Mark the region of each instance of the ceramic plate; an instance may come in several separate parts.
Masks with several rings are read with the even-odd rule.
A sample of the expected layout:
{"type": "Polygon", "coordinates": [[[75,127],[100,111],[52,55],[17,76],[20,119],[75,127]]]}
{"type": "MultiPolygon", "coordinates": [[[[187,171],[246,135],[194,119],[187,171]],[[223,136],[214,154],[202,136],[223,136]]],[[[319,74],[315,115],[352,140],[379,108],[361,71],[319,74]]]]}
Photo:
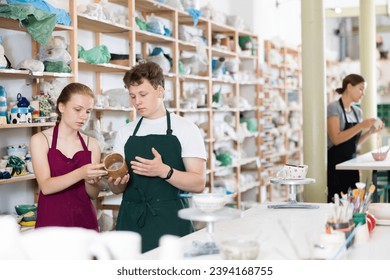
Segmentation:
{"type": "Polygon", "coordinates": [[[376,219],[376,225],[381,225],[390,226],[390,220],[386,220],[376,219]]]}

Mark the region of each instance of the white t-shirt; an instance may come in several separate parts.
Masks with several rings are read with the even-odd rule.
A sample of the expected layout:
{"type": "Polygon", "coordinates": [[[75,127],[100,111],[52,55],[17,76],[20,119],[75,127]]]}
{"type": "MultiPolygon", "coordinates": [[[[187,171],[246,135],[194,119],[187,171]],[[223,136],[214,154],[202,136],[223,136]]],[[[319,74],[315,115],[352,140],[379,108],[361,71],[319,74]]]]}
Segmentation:
{"type": "MultiPolygon", "coordinates": [[[[199,129],[192,121],[170,112],[172,134],[178,138],[182,148],[182,158],[193,157],[207,159],[207,154],[203,139],[199,129]]],[[[136,135],[137,136],[143,136],[153,134],[166,134],[167,124],[166,116],[153,120],[144,118],[136,135]]],[[[132,135],[137,124],[140,118],[137,118],[135,121],[131,122],[120,128],[116,136],[114,144],[113,151],[124,155],[124,147],[128,139],[132,135]]]]}

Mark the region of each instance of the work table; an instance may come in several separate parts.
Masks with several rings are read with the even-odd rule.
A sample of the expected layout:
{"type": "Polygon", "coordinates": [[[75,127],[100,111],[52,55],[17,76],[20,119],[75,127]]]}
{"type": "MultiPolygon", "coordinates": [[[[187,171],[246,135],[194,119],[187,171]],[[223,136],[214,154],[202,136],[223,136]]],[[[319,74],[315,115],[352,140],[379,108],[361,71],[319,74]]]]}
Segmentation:
{"type": "MultiPolygon", "coordinates": [[[[241,218],[230,220],[217,222],[214,227],[214,232],[213,237],[217,245],[221,241],[228,239],[248,238],[257,240],[260,245],[260,251],[257,259],[270,260],[297,259],[310,259],[313,254],[313,247],[318,241],[320,234],[325,232],[325,225],[328,217],[334,210],[334,205],[330,204],[320,203],[318,209],[269,209],[266,204],[261,204],[242,213],[241,218]],[[283,230],[284,227],[289,236],[289,238],[283,230]]],[[[383,226],[377,225],[372,233],[368,243],[352,247],[347,253],[346,259],[381,259],[386,260],[390,259],[390,226],[383,226]]],[[[184,253],[190,250],[194,241],[205,242],[213,240],[211,236],[206,229],[202,229],[179,239],[180,244],[184,253]]],[[[160,259],[162,249],[160,247],[143,254],[141,259],[160,259]]],[[[222,259],[221,255],[217,254],[211,255],[204,255],[191,258],[192,259],[222,259]]],[[[189,259],[187,256],[183,259],[189,259]]]]}

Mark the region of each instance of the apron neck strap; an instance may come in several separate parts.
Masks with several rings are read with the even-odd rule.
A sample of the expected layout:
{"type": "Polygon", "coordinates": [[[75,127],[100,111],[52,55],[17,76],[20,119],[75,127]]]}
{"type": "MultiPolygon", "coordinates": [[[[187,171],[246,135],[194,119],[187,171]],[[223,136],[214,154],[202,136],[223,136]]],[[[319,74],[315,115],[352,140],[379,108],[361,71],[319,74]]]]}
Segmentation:
{"type": "Polygon", "coordinates": [[[168,135],[172,135],[172,131],[173,132],[171,128],[171,127],[170,112],[169,114],[168,110],[166,110],[167,122],[167,129],[166,134],[168,135]]]}
{"type": "MultiPolygon", "coordinates": [[[[167,127],[166,134],[168,135],[172,135],[173,130],[171,128],[171,123],[170,114],[167,109],[166,111],[167,123],[167,127]]],[[[141,118],[138,122],[136,126],[132,136],[136,136],[136,134],[138,131],[144,117],[141,117],[141,118]]]]}
{"type": "MultiPolygon", "coordinates": [[[[349,123],[347,118],[345,110],[343,105],[342,98],[339,98],[339,102],[341,106],[345,119],[346,123],[349,123]]],[[[351,106],[351,109],[354,114],[355,117],[357,122],[359,121],[358,118],[357,114],[353,108],[352,104],[351,106]]]]}

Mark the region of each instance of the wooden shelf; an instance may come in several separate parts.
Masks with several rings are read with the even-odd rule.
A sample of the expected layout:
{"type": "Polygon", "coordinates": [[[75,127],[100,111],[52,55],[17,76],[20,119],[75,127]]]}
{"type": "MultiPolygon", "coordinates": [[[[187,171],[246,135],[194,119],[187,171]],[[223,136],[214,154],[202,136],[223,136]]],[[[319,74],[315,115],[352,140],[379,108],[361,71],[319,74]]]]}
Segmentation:
{"type": "Polygon", "coordinates": [[[8,79],[25,79],[34,78],[32,79],[41,78],[72,78],[74,74],[70,73],[65,73],[45,72],[31,72],[27,70],[6,69],[0,69],[0,77],[4,77],[8,79]]]}
{"type": "MultiPolygon", "coordinates": [[[[205,38],[205,47],[209,62],[205,71],[198,75],[181,75],[178,68],[181,52],[190,52],[197,55],[197,45],[178,39],[179,27],[183,25],[194,27],[194,20],[188,12],[179,10],[158,1],[148,0],[109,0],[109,2],[129,8],[128,13],[131,22],[126,26],[80,14],[73,14],[73,27],[57,25],[55,30],[64,30],[70,33],[71,42],[74,73],[69,74],[57,73],[31,73],[36,91],[40,78],[68,78],[76,81],[81,73],[90,75],[94,81],[96,92],[100,95],[103,91],[105,73],[123,75],[135,63],[134,58],[138,51],[145,59],[151,47],[160,47],[168,49],[173,61],[171,69],[163,77],[169,83],[172,97],[169,110],[191,119],[198,118],[199,123],[206,123],[204,140],[208,154],[207,184],[212,191],[215,186],[216,176],[227,171],[233,173],[235,182],[240,182],[240,178],[247,172],[255,173],[257,181],[238,187],[235,202],[239,208],[242,193],[255,187],[260,194],[260,186],[265,185],[262,175],[275,166],[274,160],[280,162],[288,158],[288,152],[281,154],[275,153],[274,143],[271,132],[274,128],[272,120],[275,114],[284,114],[287,123],[289,108],[272,109],[272,101],[269,95],[276,94],[285,97],[290,90],[301,94],[301,84],[297,88],[286,85],[286,71],[298,77],[301,75],[300,63],[288,65],[269,61],[269,51],[273,48],[283,56],[288,55],[299,61],[300,51],[278,46],[271,42],[265,44],[265,53],[268,69],[279,73],[278,77],[261,71],[259,65],[258,35],[201,17],[196,27],[205,38]],[[79,38],[76,36],[79,29],[95,33],[93,45],[99,45],[103,42],[100,33],[112,36],[128,45],[129,60],[127,65],[111,63],[91,64],[77,57],[77,47],[79,38]],[[258,123],[258,131],[246,137],[244,142],[235,140],[231,137],[216,138],[213,129],[219,118],[224,118],[226,114],[232,121],[235,133],[239,132],[240,117],[252,117],[258,120],[263,119],[265,123],[258,123]],[[241,60],[240,68],[251,72],[251,80],[243,81],[236,80],[234,75],[225,75],[219,78],[213,77],[211,59],[222,57],[227,59],[236,58],[241,60]],[[172,31],[172,36],[165,36],[146,31],[139,30],[135,20],[134,10],[143,14],[145,18],[153,14],[168,20],[172,31]],[[251,106],[247,108],[213,107],[213,94],[218,87],[227,88],[227,92],[236,98],[245,98],[251,106]],[[244,152],[248,155],[233,166],[214,167],[213,155],[221,145],[226,145],[242,156],[244,152]],[[206,107],[189,109],[183,108],[181,101],[186,95],[187,87],[202,87],[207,95],[201,104],[206,107]],[[237,41],[240,36],[252,36],[255,42],[253,52],[242,51],[237,41]],[[226,49],[212,46],[213,39],[219,33],[229,38],[226,49]],[[262,145],[267,145],[267,151],[262,151],[262,145]]],[[[130,121],[136,118],[136,110],[132,108],[94,108],[97,118],[103,118],[107,115],[102,112],[130,113],[130,121]]],[[[31,79],[30,71],[1,69],[0,76],[9,79],[31,79]]],[[[27,32],[17,21],[0,18],[1,28],[27,32]]],[[[52,126],[56,123],[36,123],[32,124],[0,126],[0,129],[28,128],[52,126]]],[[[35,178],[33,175],[19,180],[31,180],[35,178]]],[[[98,196],[102,199],[108,194],[102,193],[98,196]]],[[[76,0],[69,0],[72,5],[76,4],[76,0]]],[[[286,133],[279,137],[287,137],[286,133]]],[[[259,193],[256,201],[260,201],[259,193]]],[[[106,44],[110,49],[109,40],[106,44]]],[[[299,109],[292,112],[301,112],[299,109]]],[[[18,179],[6,182],[14,182],[18,179]]]]}
{"type": "Polygon", "coordinates": [[[226,50],[213,47],[212,50],[212,56],[215,57],[222,57],[233,58],[237,57],[237,54],[233,52],[226,50]]]}
{"type": "Polygon", "coordinates": [[[96,111],[110,111],[127,112],[131,112],[136,110],[133,108],[108,108],[94,107],[93,110],[96,111]]]}
{"type": "MultiPolygon", "coordinates": [[[[55,25],[54,31],[62,31],[54,33],[52,35],[65,35],[64,37],[68,38],[67,42],[70,47],[70,53],[72,57],[71,67],[73,72],[69,73],[39,72],[34,72],[26,70],[8,69],[0,69],[0,79],[12,80],[17,88],[26,84],[30,86],[32,96],[36,96],[40,94],[40,83],[47,79],[67,79],[71,81],[75,81],[78,74],[76,65],[77,57],[77,43],[74,36],[76,28],[75,24],[77,21],[73,12],[76,5],[76,0],[65,1],[67,2],[71,20],[73,26],[55,25]],[[28,80],[28,83],[17,80],[28,80]]],[[[31,133],[26,133],[25,129],[32,131],[39,131],[47,127],[52,127],[57,123],[53,122],[46,122],[42,123],[10,124],[0,125],[1,136],[1,140],[4,145],[11,140],[5,138],[9,137],[9,129],[16,130],[23,130],[24,137],[17,141],[28,141],[31,133]]],[[[16,56],[22,55],[26,58],[36,58],[39,51],[39,44],[30,37],[23,34],[20,45],[13,46],[7,51],[13,52],[17,52],[16,56]],[[25,52],[30,48],[30,53],[25,52]]],[[[17,32],[10,32],[10,38],[20,32],[27,33],[27,30],[20,24],[18,20],[8,19],[0,17],[0,28],[17,32]]],[[[23,183],[23,185],[32,186],[36,184],[33,182],[36,178],[34,173],[20,176],[14,176],[9,179],[4,179],[0,180],[0,185],[11,185],[15,183],[23,183]]],[[[10,99],[16,98],[17,90],[14,94],[11,90],[7,92],[10,99]]],[[[34,197],[34,192],[31,192],[31,197],[36,200],[37,196],[34,197]]]]}
{"type": "Polygon", "coordinates": [[[0,125],[0,129],[15,129],[26,128],[43,127],[48,127],[55,126],[56,123],[54,122],[46,122],[44,123],[35,123],[17,124],[12,124],[0,125]]]}
{"type": "MultiPolygon", "coordinates": [[[[19,24],[19,22],[20,21],[11,19],[0,17],[0,24],[1,28],[6,29],[12,30],[16,31],[27,32],[23,25],[19,24]]],[[[55,31],[68,31],[73,30],[73,27],[72,26],[68,26],[56,24],[54,30],[55,31]]]]}
{"type": "Polygon", "coordinates": [[[9,179],[1,179],[0,181],[0,185],[9,184],[20,182],[32,180],[36,179],[35,174],[26,174],[28,175],[16,176],[12,177],[9,179]]]}
{"type": "Polygon", "coordinates": [[[130,70],[130,67],[114,64],[110,63],[96,64],[91,64],[86,62],[82,59],[78,59],[79,66],[79,70],[82,71],[98,72],[109,73],[118,73],[123,74],[127,71],[130,70]]]}
{"type": "Polygon", "coordinates": [[[90,17],[86,15],[78,14],[77,19],[78,17],[78,28],[85,30],[88,30],[94,32],[98,32],[112,35],[129,39],[129,33],[127,32],[131,31],[131,28],[127,26],[116,24],[106,20],[101,20],[90,17]]]}
{"type": "Polygon", "coordinates": [[[174,38],[146,31],[137,30],[136,33],[136,41],[142,42],[145,43],[160,45],[162,46],[167,45],[172,45],[175,41],[175,39],[174,38]]]}

